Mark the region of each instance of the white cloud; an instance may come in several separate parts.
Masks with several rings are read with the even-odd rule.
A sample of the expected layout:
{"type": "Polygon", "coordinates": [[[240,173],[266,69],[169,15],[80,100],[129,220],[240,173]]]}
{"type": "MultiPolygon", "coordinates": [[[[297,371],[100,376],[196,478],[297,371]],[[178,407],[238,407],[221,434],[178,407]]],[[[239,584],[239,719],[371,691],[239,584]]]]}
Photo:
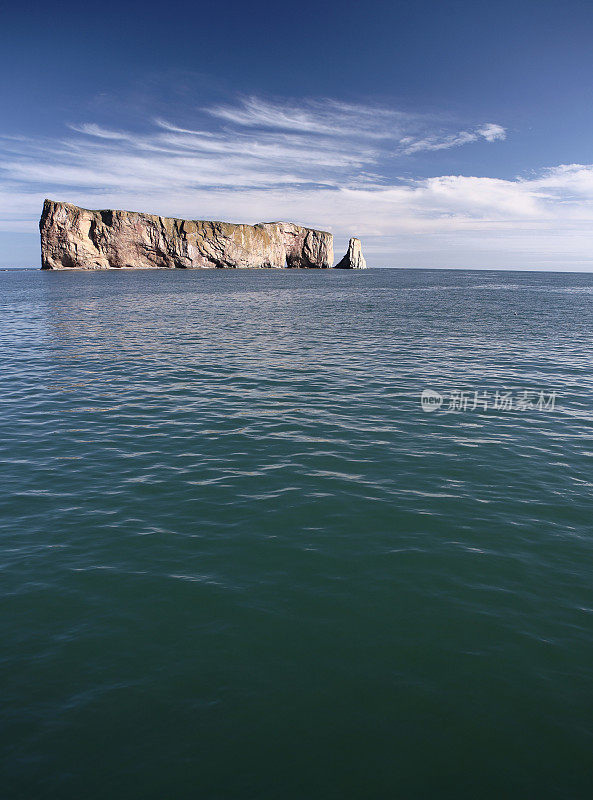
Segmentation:
{"type": "Polygon", "coordinates": [[[68,125],[73,134],[59,141],[5,139],[0,150],[0,180],[25,187],[37,184],[46,185],[48,192],[75,189],[95,193],[101,189],[124,193],[139,191],[157,195],[163,186],[182,192],[195,192],[199,187],[272,188],[279,185],[293,187],[311,184],[321,187],[366,186],[374,182],[382,185],[387,180],[378,167],[384,160],[428,149],[436,150],[462,145],[482,137],[491,141],[504,135],[503,128],[491,123],[474,132],[463,131],[417,136],[432,120],[381,107],[346,104],[330,100],[305,102],[299,107],[286,103],[272,103],[251,97],[234,104],[206,109],[207,115],[219,119],[219,128],[208,131],[204,125],[192,127],[160,119],[141,132],[123,131],[88,122],[68,125]]]}
{"type": "Polygon", "coordinates": [[[114,131],[103,128],[93,123],[85,123],[80,125],[70,124],[68,127],[73,131],[104,139],[125,140],[130,138],[129,134],[126,134],[122,132],[114,131]]]}
{"type": "Polygon", "coordinates": [[[255,97],[247,97],[232,105],[218,105],[206,109],[208,114],[235,126],[322,136],[331,136],[333,140],[347,138],[391,141],[399,152],[409,155],[424,150],[440,150],[474,142],[482,138],[489,142],[505,139],[505,129],[496,123],[486,123],[472,131],[432,131],[438,123],[442,128],[442,120],[427,115],[413,114],[378,106],[341,103],[330,99],[305,101],[298,104],[271,102],[255,97]]]}
{"type": "Polygon", "coordinates": [[[501,126],[494,123],[488,123],[477,130],[477,133],[489,142],[500,140],[504,140],[506,137],[506,130],[501,126]]]}
{"type": "Polygon", "coordinates": [[[400,141],[404,153],[409,155],[422,151],[432,151],[448,149],[479,141],[482,137],[487,143],[506,139],[506,131],[502,126],[492,123],[488,123],[483,126],[472,131],[461,131],[457,133],[444,135],[434,135],[424,138],[415,140],[411,137],[406,137],[400,141]]]}
{"type": "Polygon", "coordinates": [[[240,98],[235,105],[218,105],[206,109],[207,113],[225,122],[244,127],[269,129],[311,134],[329,135],[333,137],[359,136],[372,139],[387,139],[403,135],[401,131],[412,126],[418,126],[423,117],[377,106],[358,104],[346,104],[329,99],[302,101],[297,105],[293,103],[270,102],[256,97],[240,98]]]}

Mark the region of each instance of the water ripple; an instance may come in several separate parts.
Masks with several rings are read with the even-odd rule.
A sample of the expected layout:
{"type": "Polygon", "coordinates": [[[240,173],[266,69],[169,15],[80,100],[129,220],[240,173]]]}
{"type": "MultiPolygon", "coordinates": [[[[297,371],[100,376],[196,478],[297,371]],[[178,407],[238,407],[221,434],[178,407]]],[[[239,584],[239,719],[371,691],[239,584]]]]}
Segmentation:
{"type": "Polygon", "coordinates": [[[450,768],[461,751],[480,779],[472,796],[512,796],[500,779],[500,763],[519,797],[581,797],[590,775],[593,640],[591,634],[593,395],[593,277],[584,275],[372,270],[357,275],[307,272],[62,274],[2,273],[0,299],[2,518],[0,525],[4,652],[0,664],[7,704],[3,740],[10,757],[7,774],[15,797],[276,797],[392,797],[395,771],[402,796],[465,796],[450,768]],[[555,411],[421,411],[420,392],[424,390],[558,391],[555,411]],[[335,767],[335,783],[323,783],[327,764],[354,764],[364,752],[364,783],[347,766],[335,767]],[[121,781],[92,794],[99,761],[121,781]],[[423,794],[416,782],[431,773],[439,780],[423,794]]]}

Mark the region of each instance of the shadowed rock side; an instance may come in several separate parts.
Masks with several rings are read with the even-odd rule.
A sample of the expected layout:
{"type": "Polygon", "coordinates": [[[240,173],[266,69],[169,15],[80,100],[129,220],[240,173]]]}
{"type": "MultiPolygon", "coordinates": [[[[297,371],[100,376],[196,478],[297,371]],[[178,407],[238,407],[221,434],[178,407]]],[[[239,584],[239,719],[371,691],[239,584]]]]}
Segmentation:
{"type": "Polygon", "coordinates": [[[333,262],[333,234],[283,222],[261,223],[254,226],[221,222],[184,220],[134,212],[112,210],[96,211],[84,209],[70,204],[45,200],[40,223],[42,259],[42,269],[86,269],[91,270],[121,268],[329,268],[333,262]]]}
{"type": "Polygon", "coordinates": [[[350,239],[347,253],[339,263],[334,267],[337,269],[366,269],[367,267],[366,262],[362,254],[361,243],[359,239],[354,237],[350,239]]]}

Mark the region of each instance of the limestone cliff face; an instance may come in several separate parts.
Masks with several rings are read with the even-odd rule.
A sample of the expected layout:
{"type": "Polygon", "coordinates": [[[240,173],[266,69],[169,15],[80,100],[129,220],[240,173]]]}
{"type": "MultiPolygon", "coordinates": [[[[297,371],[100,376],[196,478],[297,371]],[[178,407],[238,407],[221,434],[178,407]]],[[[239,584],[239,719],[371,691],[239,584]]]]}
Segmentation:
{"type": "Polygon", "coordinates": [[[182,220],[141,213],[114,210],[92,211],[69,204],[46,200],[40,222],[42,269],[167,268],[329,268],[333,262],[333,234],[283,222],[261,223],[254,226],[221,222],[182,220]]]}
{"type": "Polygon", "coordinates": [[[348,250],[346,254],[341,261],[337,264],[335,268],[340,269],[367,269],[366,261],[362,253],[361,242],[357,237],[350,238],[348,250]]]}

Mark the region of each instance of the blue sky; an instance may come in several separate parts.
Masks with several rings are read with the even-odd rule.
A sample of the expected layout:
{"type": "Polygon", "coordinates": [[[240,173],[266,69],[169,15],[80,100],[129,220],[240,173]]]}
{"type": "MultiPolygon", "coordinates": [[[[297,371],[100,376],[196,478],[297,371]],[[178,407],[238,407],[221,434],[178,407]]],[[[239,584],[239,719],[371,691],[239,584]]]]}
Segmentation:
{"type": "Polygon", "coordinates": [[[513,268],[593,270],[593,2],[427,0],[354,3],[152,3],[144,3],[56,4],[14,3],[2,12],[0,31],[1,84],[0,151],[0,266],[35,266],[39,263],[38,220],[44,196],[95,208],[116,207],[184,217],[252,222],[285,219],[334,231],[338,256],[352,234],[360,236],[370,266],[513,268]]]}

